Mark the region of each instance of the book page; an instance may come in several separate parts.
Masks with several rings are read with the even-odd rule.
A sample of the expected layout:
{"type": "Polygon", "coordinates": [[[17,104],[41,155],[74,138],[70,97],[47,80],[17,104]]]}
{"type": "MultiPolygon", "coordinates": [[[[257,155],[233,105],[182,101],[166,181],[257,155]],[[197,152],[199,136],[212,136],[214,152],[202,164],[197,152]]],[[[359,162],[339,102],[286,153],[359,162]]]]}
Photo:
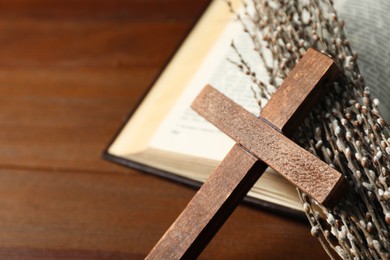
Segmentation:
{"type": "MultiPolygon", "coordinates": [[[[243,32],[240,22],[232,21],[218,41],[210,51],[206,59],[186,88],[186,90],[150,142],[150,147],[177,153],[221,161],[234,143],[227,135],[221,135],[219,130],[189,108],[192,101],[206,84],[210,84],[257,116],[259,113],[259,109],[250,86],[252,85],[249,77],[239,72],[237,66],[228,61],[228,58],[237,58],[229,43],[233,40],[245,58],[252,57],[247,62],[257,69],[256,73],[260,79],[266,81],[268,76],[261,62],[254,53],[252,43],[247,34],[243,32]]],[[[390,39],[390,31],[388,27],[390,23],[390,2],[377,0],[373,1],[357,0],[339,0],[334,2],[340,16],[346,21],[346,29],[347,35],[351,42],[352,48],[359,53],[359,65],[374,96],[380,100],[380,108],[386,120],[390,122],[390,90],[388,86],[390,81],[390,49],[386,47],[390,39]]]]}
{"type": "Polygon", "coordinates": [[[371,88],[372,95],[380,100],[380,109],[386,121],[390,123],[390,50],[389,46],[390,40],[390,1],[384,0],[335,0],[335,7],[338,12],[339,16],[345,20],[345,29],[347,36],[351,43],[352,49],[359,54],[358,63],[362,73],[366,80],[367,86],[371,88]]]}
{"type": "MultiPolygon", "coordinates": [[[[140,104],[123,127],[107,150],[108,154],[121,158],[134,159],[134,155],[144,152],[150,148],[150,141],[168,113],[169,113],[205,59],[210,50],[222,35],[233,16],[225,2],[221,0],[213,0],[207,9],[186,38],[170,61],[153,84],[147,95],[140,104]]],[[[239,6],[242,0],[231,0],[234,6],[239,6]]]]}
{"type": "Polygon", "coordinates": [[[252,67],[257,69],[256,74],[263,80],[267,80],[268,76],[263,66],[257,66],[262,63],[259,58],[253,55],[253,45],[248,35],[243,32],[241,25],[238,21],[232,21],[218,41],[210,51],[209,54],[187,87],[185,92],[180,98],[151,141],[150,146],[157,149],[204,158],[220,161],[223,159],[234,143],[230,138],[220,132],[217,128],[190,109],[191,102],[206,84],[210,84],[217,89],[254,114],[259,115],[260,110],[255,98],[252,90],[249,86],[253,85],[250,78],[239,71],[238,67],[227,59],[239,59],[230,45],[232,39],[240,52],[245,57],[252,57],[247,62],[254,65],[252,67]]]}

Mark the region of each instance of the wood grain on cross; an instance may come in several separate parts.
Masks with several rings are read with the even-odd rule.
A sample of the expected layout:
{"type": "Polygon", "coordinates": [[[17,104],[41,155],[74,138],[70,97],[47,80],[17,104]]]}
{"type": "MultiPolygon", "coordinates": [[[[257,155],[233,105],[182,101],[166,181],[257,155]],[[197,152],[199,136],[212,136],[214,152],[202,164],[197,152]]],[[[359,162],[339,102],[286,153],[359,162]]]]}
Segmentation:
{"type": "Polygon", "coordinates": [[[259,119],[210,86],[206,86],[193,103],[192,108],[223,131],[237,142],[214,172],[210,176],[184,210],[148,255],[148,259],[168,259],[191,258],[198,256],[265,170],[269,166],[281,174],[291,182],[321,203],[330,206],[335,203],[345,184],[341,175],[335,170],[305,150],[301,148],[286,137],[291,135],[312,107],[325,92],[327,87],[331,81],[335,80],[339,72],[332,59],[310,48],[262,110],[259,119]]]}

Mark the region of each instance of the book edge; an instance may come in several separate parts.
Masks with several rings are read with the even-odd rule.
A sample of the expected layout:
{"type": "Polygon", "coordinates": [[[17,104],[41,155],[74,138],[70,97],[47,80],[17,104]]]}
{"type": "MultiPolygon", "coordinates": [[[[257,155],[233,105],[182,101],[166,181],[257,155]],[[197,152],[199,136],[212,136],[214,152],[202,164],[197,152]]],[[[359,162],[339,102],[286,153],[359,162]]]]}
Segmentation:
{"type": "MultiPolygon", "coordinates": [[[[102,154],[103,159],[110,161],[117,164],[141,171],[141,172],[151,174],[160,178],[171,181],[178,184],[197,190],[200,188],[203,183],[198,181],[174,174],[170,172],[166,171],[153,167],[114,155],[109,153],[106,149],[102,154]]],[[[267,201],[256,198],[251,197],[248,195],[243,199],[243,204],[265,210],[275,214],[286,216],[290,218],[292,217],[299,220],[306,220],[304,212],[291,208],[280,205],[275,204],[267,201]]]]}
{"type": "MultiPolygon", "coordinates": [[[[161,68],[134,107],[123,120],[119,127],[107,144],[102,153],[102,158],[120,165],[142,171],[156,176],[197,190],[203,184],[201,182],[181,176],[169,172],[118,156],[112,154],[108,151],[129,121],[141,105],[169,64],[175,56],[184,42],[196,26],[201,18],[208,8],[212,5],[213,1],[210,1],[199,14],[194,23],[189,28],[162,66],[161,68]]],[[[276,214],[295,218],[301,220],[306,220],[306,218],[303,211],[298,210],[256,198],[251,197],[247,195],[244,199],[244,204],[258,208],[260,208],[276,214]]]]}

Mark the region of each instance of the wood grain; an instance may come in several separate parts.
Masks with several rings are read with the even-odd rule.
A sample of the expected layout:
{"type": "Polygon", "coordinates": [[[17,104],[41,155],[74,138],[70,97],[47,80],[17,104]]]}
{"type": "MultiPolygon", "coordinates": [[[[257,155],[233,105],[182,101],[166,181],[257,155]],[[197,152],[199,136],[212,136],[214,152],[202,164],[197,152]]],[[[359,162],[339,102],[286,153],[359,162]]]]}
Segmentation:
{"type": "MultiPolygon", "coordinates": [[[[264,162],[270,167],[282,175],[294,185],[304,191],[325,206],[335,205],[339,198],[335,195],[340,195],[344,189],[344,179],[340,173],[325,163],[309,152],[300,147],[281,133],[273,126],[264,121],[262,117],[258,118],[210,86],[206,86],[198,96],[194,102],[193,107],[197,112],[246,149],[254,156],[264,162]]],[[[278,107],[273,106],[273,114],[278,114],[278,107]]],[[[283,120],[278,121],[289,121],[290,117],[283,120]]],[[[270,108],[271,104],[267,104],[266,108],[270,108]]],[[[243,159],[236,159],[237,162],[243,159]]],[[[293,107],[290,103],[289,108],[293,107]]],[[[284,113],[284,109],[280,111],[284,113]]]]}
{"type": "MultiPolygon", "coordinates": [[[[120,167],[101,160],[100,154],[129,112],[137,103],[203,9],[208,4],[208,0],[166,0],[137,1],[133,0],[84,0],[53,1],[49,0],[24,0],[6,1],[0,0],[0,184],[0,259],[143,259],[194,194],[193,190],[137,171],[120,167]]],[[[308,225],[299,221],[240,205],[200,257],[206,259],[326,259],[326,255],[317,241],[311,237],[308,225]]]]}
{"type": "Polygon", "coordinates": [[[231,150],[225,158],[223,163],[221,163],[202,186],[199,192],[194,196],[175,222],[167,231],[147,257],[147,259],[195,259],[214,236],[226,220],[226,215],[230,215],[234,211],[235,207],[241,200],[265,170],[267,166],[259,161],[254,157],[244,152],[241,148],[231,150]]]}
{"type": "Polygon", "coordinates": [[[201,115],[235,140],[239,144],[234,145],[228,154],[200,189],[181,214],[153,248],[147,258],[152,259],[171,259],[196,258],[203,250],[269,165],[297,186],[311,195],[320,202],[328,206],[337,202],[345,183],[341,175],[336,171],[283,136],[280,131],[284,130],[288,135],[292,135],[294,129],[314,105],[329,86],[329,82],[333,81],[338,75],[339,71],[333,61],[328,57],[310,48],[306,54],[289,74],[274,96],[266,105],[264,114],[269,117],[260,120],[210,86],[206,86],[192,103],[192,108],[201,115]]]}
{"type": "Polygon", "coordinates": [[[340,72],[337,66],[330,57],[313,49],[309,48],[306,53],[299,61],[289,73],[281,85],[272,97],[262,109],[259,115],[269,122],[283,133],[285,136],[290,137],[301,123],[304,118],[309,114],[318,101],[329,89],[330,83],[336,80],[340,74],[340,72]]]}

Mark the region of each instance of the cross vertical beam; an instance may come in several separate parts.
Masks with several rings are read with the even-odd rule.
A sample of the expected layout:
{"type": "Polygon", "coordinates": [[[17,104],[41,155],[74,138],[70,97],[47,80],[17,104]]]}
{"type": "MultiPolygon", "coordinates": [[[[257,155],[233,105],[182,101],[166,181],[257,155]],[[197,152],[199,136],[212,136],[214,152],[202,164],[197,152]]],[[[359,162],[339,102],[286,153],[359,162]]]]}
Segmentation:
{"type": "MultiPolygon", "coordinates": [[[[266,163],[258,159],[258,154],[253,154],[253,144],[249,135],[245,137],[246,133],[238,133],[242,126],[233,122],[222,122],[225,127],[232,123],[231,136],[236,137],[244,137],[249,141],[245,143],[245,148],[240,144],[235,144],[226,157],[203,185],[181,214],[155,246],[147,257],[149,259],[170,259],[193,258],[197,257],[241,201],[262,174],[267,167],[266,163]]],[[[261,112],[261,118],[273,126],[273,131],[278,130],[289,136],[326,90],[328,83],[333,81],[338,75],[338,68],[329,57],[310,48],[307,53],[289,74],[285,80],[261,112]]],[[[210,87],[206,87],[193,104],[193,108],[201,114],[205,111],[209,111],[205,119],[208,119],[223,109],[224,104],[220,102],[204,102],[211,92],[210,87]]],[[[340,187],[340,183],[336,180],[334,187],[340,187]]],[[[263,125],[266,124],[260,120],[256,119],[263,125]]],[[[292,164],[295,172],[297,168],[292,164]]],[[[327,202],[325,197],[322,202],[327,202]]],[[[224,121],[223,117],[218,119],[224,121]]],[[[284,151],[288,154],[288,150],[284,151]]]]}

